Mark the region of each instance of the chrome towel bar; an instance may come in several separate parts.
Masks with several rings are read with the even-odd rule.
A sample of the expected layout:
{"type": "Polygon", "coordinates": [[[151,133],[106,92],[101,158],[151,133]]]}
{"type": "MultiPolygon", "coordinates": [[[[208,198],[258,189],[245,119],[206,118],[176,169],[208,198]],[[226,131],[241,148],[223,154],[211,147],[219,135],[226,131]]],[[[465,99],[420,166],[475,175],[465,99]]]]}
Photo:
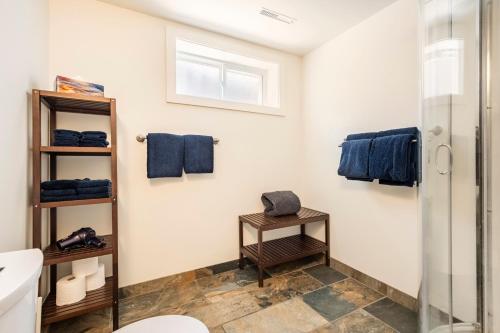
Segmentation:
{"type": "MultiPolygon", "coordinates": [[[[147,139],[148,138],[144,135],[140,134],[136,136],[136,140],[141,143],[145,142],[147,139]]],[[[217,138],[215,138],[213,139],[214,145],[218,144],[220,140],[217,138]]]]}

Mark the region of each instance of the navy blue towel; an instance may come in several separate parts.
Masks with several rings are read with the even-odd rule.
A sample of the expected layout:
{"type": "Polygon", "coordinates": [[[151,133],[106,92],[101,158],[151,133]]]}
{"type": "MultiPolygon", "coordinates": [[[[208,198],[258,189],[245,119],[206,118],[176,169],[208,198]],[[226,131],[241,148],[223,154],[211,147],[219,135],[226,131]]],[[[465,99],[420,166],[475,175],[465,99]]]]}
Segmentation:
{"type": "Polygon", "coordinates": [[[49,190],[68,189],[74,189],[76,188],[79,181],[80,180],[52,180],[50,181],[46,181],[41,183],[41,188],[44,190],[49,190]]]}
{"type": "Polygon", "coordinates": [[[83,194],[78,194],[77,197],[79,200],[90,199],[107,198],[111,197],[109,193],[93,193],[89,194],[81,193],[83,194]]]}
{"type": "Polygon", "coordinates": [[[185,148],[184,141],[184,137],[178,135],[158,133],[149,133],[147,136],[147,177],[150,178],[173,177],[181,177],[184,163],[184,154],[185,148]]]}
{"type": "Polygon", "coordinates": [[[78,195],[67,195],[65,196],[41,196],[40,201],[42,202],[46,202],[65,201],[76,200],[80,199],[78,195]]]}
{"type": "Polygon", "coordinates": [[[104,141],[107,137],[107,135],[105,132],[99,131],[82,131],[81,134],[83,139],[104,139],[104,141]]]}
{"type": "Polygon", "coordinates": [[[346,141],[342,144],[342,151],[340,163],[338,170],[338,174],[349,178],[350,179],[356,179],[365,180],[370,178],[368,170],[369,166],[369,156],[372,139],[361,139],[346,141]]]}
{"type": "Polygon", "coordinates": [[[415,176],[411,169],[413,168],[412,161],[412,141],[415,135],[407,134],[402,134],[398,135],[393,135],[378,137],[373,140],[369,160],[369,177],[392,182],[404,182],[413,181],[415,176]]]}
{"type": "Polygon", "coordinates": [[[186,135],[184,138],[185,144],[184,167],[185,173],[213,173],[214,165],[214,156],[213,137],[209,136],[195,135],[186,135]]]}
{"type": "Polygon", "coordinates": [[[376,137],[377,136],[377,132],[368,132],[366,133],[350,134],[346,136],[346,141],[354,140],[367,139],[372,139],[376,137]]]}
{"type": "Polygon", "coordinates": [[[77,193],[80,194],[94,194],[98,193],[100,194],[102,193],[111,194],[111,186],[100,186],[98,187],[87,187],[77,188],[77,193]]]}
{"type": "Polygon", "coordinates": [[[109,142],[105,140],[84,139],[83,139],[79,141],[79,146],[84,147],[107,147],[109,144],[109,142]]]}
{"type": "Polygon", "coordinates": [[[88,178],[86,178],[81,180],[77,180],[77,186],[75,186],[79,189],[82,188],[101,187],[107,187],[111,185],[111,181],[107,179],[97,180],[92,180],[88,178]]]}
{"type": "Polygon", "coordinates": [[[69,138],[69,139],[73,138],[77,138],[78,140],[81,136],[81,133],[77,131],[64,129],[54,129],[53,132],[54,137],[61,138],[61,139],[65,138],[69,138]]]}
{"type": "Polygon", "coordinates": [[[63,189],[43,190],[42,188],[41,195],[44,196],[52,196],[54,197],[59,196],[76,195],[77,193],[78,192],[74,189],[68,188],[70,189],[63,189]]]}

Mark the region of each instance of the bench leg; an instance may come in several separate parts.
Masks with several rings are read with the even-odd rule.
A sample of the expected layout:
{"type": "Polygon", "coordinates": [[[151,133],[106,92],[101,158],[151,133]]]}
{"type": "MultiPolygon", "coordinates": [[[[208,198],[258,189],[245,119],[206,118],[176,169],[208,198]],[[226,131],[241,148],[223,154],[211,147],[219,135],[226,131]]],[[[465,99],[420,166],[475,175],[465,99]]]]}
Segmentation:
{"type": "Polygon", "coordinates": [[[243,244],[243,224],[241,220],[239,222],[239,267],[240,269],[244,269],[245,267],[245,260],[242,252],[243,244]]]}
{"type": "Polygon", "coordinates": [[[258,268],[258,285],[259,287],[263,287],[263,269],[260,265],[258,268]]]}
{"type": "Polygon", "coordinates": [[[327,248],[326,252],[325,253],[325,265],[329,267],[330,265],[330,225],[329,216],[325,221],[325,241],[327,248]]]}

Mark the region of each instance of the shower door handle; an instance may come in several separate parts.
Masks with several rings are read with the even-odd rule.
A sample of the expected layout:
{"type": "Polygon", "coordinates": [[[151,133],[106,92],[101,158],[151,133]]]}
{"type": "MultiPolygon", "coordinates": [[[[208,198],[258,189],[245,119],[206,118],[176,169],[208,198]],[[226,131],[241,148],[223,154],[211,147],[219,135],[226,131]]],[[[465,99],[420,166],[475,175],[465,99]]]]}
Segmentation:
{"type": "Polygon", "coordinates": [[[448,144],[439,144],[436,148],[435,152],[435,156],[436,170],[439,174],[444,175],[445,175],[452,172],[451,171],[453,163],[453,156],[452,147],[448,144]],[[446,148],[448,150],[449,156],[449,165],[448,169],[444,170],[440,170],[438,163],[438,156],[439,152],[442,148],[446,148]]]}

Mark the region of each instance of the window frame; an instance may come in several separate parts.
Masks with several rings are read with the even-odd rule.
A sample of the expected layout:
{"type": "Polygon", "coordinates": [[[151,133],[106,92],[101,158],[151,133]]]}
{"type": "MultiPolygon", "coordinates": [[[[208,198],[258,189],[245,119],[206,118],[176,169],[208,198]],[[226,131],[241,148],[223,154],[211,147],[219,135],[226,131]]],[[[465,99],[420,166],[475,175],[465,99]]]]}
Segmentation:
{"type": "Polygon", "coordinates": [[[187,30],[175,28],[166,28],[166,54],[167,102],[172,103],[198,106],[230,110],[243,111],[283,116],[282,110],[283,90],[282,92],[283,82],[281,64],[273,59],[262,60],[258,57],[252,54],[247,57],[277,66],[277,92],[277,100],[278,106],[270,106],[264,104],[268,95],[267,70],[223,60],[216,59],[201,55],[182,51],[177,52],[177,39],[207,47],[213,49],[245,57],[248,52],[240,51],[239,45],[225,37],[219,36],[210,33],[194,32],[187,30]],[[183,56],[203,59],[208,62],[202,64],[217,63],[222,64],[221,73],[221,82],[225,83],[226,70],[261,75],[262,86],[260,100],[262,104],[255,104],[245,103],[222,99],[224,94],[222,93],[221,99],[217,99],[188,95],[178,94],[176,87],[176,65],[178,52],[183,56]]]}

